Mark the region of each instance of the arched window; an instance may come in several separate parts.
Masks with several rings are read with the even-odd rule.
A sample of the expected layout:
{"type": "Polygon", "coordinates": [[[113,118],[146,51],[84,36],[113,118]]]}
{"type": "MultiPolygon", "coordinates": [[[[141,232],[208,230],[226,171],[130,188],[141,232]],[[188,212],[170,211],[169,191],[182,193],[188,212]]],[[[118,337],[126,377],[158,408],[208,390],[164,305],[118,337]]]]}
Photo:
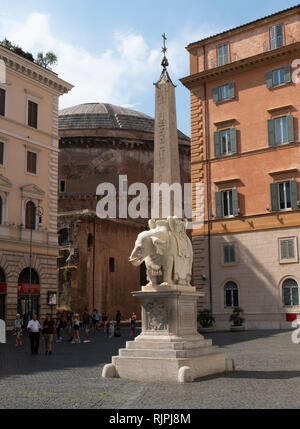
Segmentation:
{"type": "Polygon", "coordinates": [[[25,227],[28,229],[35,229],[36,225],[36,208],[35,204],[31,201],[28,201],[26,205],[25,223],[25,227]]]}
{"type": "MultiPolygon", "coordinates": [[[[18,283],[29,284],[30,282],[30,268],[28,267],[24,269],[23,269],[20,274],[19,276],[18,283]]],[[[37,272],[32,268],[31,269],[31,284],[39,284],[39,277],[37,272]]]]}
{"type": "Polygon", "coordinates": [[[58,241],[60,246],[67,246],[69,243],[69,237],[68,230],[67,228],[63,228],[57,233],[59,234],[58,241]]]}
{"type": "Polygon", "coordinates": [[[3,224],[3,210],[4,206],[2,197],[0,194],[0,224],[3,224]]]}
{"type": "Polygon", "coordinates": [[[238,288],[235,282],[230,281],[226,283],[224,287],[225,299],[225,307],[238,307],[239,305],[238,292],[238,288]]]}
{"type": "Polygon", "coordinates": [[[283,290],[283,301],[285,306],[295,306],[299,305],[298,285],[296,281],[293,279],[289,278],[284,281],[282,286],[283,290]]]}
{"type": "Polygon", "coordinates": [[[4,283],[6,282],[6,278],[4,270],[1,268],[0,269],[0,283],[4,283]]]}

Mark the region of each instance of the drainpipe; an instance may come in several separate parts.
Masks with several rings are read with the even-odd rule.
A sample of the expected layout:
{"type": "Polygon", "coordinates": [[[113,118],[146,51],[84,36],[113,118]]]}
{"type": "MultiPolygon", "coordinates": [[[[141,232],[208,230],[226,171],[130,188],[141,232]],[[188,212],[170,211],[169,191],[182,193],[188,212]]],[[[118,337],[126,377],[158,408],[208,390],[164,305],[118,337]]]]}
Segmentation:
{"type": "Polygon", "coordinates": [[[93,267],[92,278],[93,296],[93,311],[95,307],[95,252],[96,234],[96,214],[94,214],[93,227],[93,267]]]}
{"type": "MultiPolygon", "coordinates": [[[[209,290],[209,297],[210,307],[213,311],[212,292],[212,281],[211,276],[212,272],[211,261],[211,232],[210,234],[211,226],[211,190],[210,167],[210,141],[209,118],[209,112],[207,96],[207,85],[204,81],[204,100],[205,122],[205,135],[206,157],[205,163],[206,167],[206,182],[207,204],[207,224],[208,230],[207,234],[208,244],[208,268],[209,290]]],[[[203,46],[204,66],[204,70],[208,69],[207,68],[206,59],[206,54],[205,45],[203,46]]]]}

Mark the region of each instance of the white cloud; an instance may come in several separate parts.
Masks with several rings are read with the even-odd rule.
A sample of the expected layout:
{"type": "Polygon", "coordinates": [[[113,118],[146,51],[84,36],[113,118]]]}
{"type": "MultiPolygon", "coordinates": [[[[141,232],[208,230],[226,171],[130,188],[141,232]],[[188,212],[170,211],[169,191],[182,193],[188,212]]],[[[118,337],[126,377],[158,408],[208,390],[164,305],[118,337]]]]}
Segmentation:
{"type": "MultiPolygon", "coordinates": [[[[81,47],[60,40],[51,32],[51,15],[40,13],[31,13],[21,23],[11,19],[0,17],[1,28],[0,39],[6,37],[14,43],[35,54],[40,51],[53,50],[58,57],[58,65],[53,69],[61,77],[76,86],[68,95],[61,97],[60,106],[61,108],[86,102],[107,102],[127,106],[140,106],[142,97],[152,90],[152,83],[159,77],[161,56],[160,45],[154,48],[149,46],[142,35],[134,32],[121,33],[116,31],[113,35],[112,45],[102,52],[95,54],[81,47]]],[[[175,40],[168,41],[168,55],[172,76],[180,77],[188,73],[188,56],[184,48],[187,43],[198,39],[207,35],[203,31],[195,32],[183,28],[175,40]]]]}

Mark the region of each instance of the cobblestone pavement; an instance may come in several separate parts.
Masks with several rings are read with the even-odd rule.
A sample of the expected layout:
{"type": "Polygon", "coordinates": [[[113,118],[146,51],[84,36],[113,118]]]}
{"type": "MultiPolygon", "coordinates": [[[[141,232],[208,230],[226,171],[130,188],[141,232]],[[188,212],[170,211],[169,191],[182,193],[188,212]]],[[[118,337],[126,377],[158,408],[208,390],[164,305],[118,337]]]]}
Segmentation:
{"type": "Polygon", "coordinates": [[[117,409],[128,408],[159,408],[180,409],[205,408],[300,408],[300,344],[292,344],[290,331],[251,331],[239,333],[217,333],[206,336],[213,339],[213,343],[222,347],[236,363],[236,372],[207,377],[191,384],[163,383],[144,383],[127,381],[120,379],[101,379],[103,365],[111,361],[111,356],[117,354],[120,347],[124,347],[129,333],[128,329],[123,329],[121,338],[106,338],[102,332],[98,332],[95,337],[91,336],[92,342],[87,344],[73,344],[66,342],[54,345],[54,355],[45,357],[44,340],[41,343],[39,356],[30,356],[28,336],[23,336],[23,346],[15,350],[14,345],[15,336],[9,335],[7,344],[0,344],[0,408],[113,408],[117,409]]]}

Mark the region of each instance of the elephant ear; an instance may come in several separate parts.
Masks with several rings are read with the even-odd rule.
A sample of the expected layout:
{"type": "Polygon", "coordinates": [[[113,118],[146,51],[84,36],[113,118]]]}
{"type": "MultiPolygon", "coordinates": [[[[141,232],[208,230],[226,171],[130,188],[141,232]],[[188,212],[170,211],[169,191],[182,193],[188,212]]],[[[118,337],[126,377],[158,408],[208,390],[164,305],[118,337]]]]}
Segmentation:
{"type": "Polygon", "coordinates": [[[156,237],[152,237],[152,241],[154,246],[155,246],[157,254],[162,255],[163,255],[167,247],[167,245],[166,241],[163,241],[156,237]]]}

